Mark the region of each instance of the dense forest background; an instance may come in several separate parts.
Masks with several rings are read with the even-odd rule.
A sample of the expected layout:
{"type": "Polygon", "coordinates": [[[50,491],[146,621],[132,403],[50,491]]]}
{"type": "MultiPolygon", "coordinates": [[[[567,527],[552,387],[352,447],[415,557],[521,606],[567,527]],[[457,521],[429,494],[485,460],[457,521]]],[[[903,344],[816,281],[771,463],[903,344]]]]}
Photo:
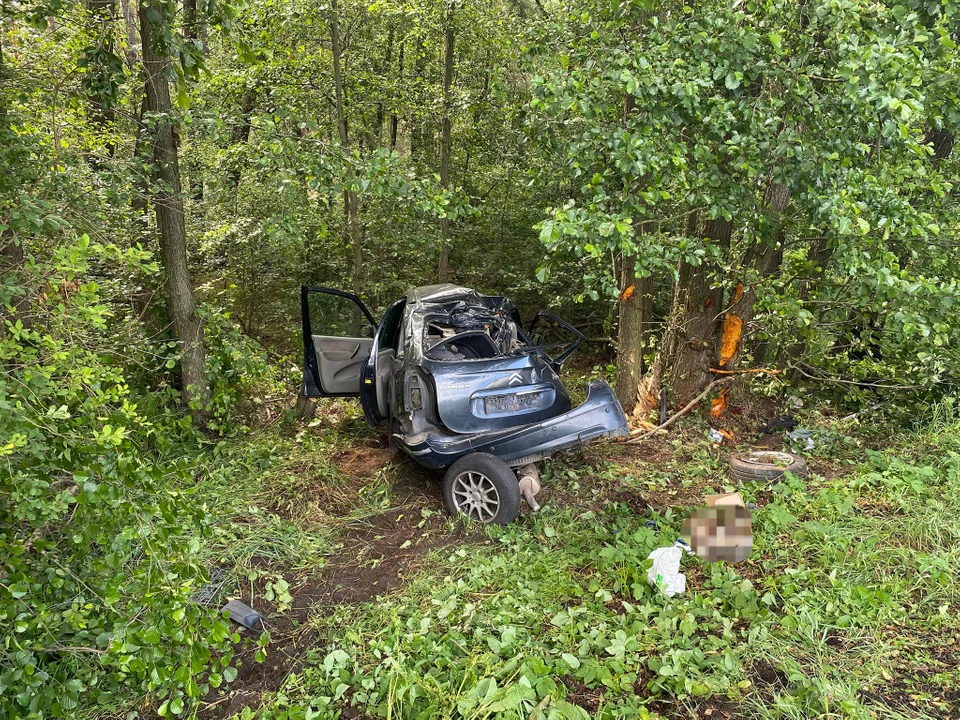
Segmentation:
{"type": "Polygon", "coordinates": [[[541,306],[559,309],[588,333],[624,407],[638,421],[655,420],[660,398],[678,410],[720,377],[745,373],[737,392],[776,396],[795,385],[852,410],[882,402],[903,423],[955,393],[960,361],[957,156],[954,132],[960,124],[960,6],[951,1],[743,0],[696,3],[521,0],[304,3],[300,0],[2,0],[0,7],[0,521],[0,715],[68,718],[80,702],[115,710],[135,695],[163,699],[163,711],[179,713],[204,685],[231,678],[230,629],[188,600],[204,572],[193,545],[179,542],[185,526],[207,522],[189,494],[196,467],[187,453],[247,432],[264,397],[282,397],[294,422],[300,358],[299,285],[350,288],[379,311],[410,286],[448,281],[513,298],[528,317],[541,306]]]}

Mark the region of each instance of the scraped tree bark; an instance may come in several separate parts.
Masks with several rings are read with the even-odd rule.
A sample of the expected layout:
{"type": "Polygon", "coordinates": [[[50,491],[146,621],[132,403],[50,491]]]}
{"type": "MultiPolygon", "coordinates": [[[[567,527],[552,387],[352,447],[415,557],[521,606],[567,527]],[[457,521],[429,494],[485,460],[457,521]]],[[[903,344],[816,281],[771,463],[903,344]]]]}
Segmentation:
{"type": "MultiPolygon", "coordinates": [[[[447,5],[444,52],[443,95],[444,114],[441,127],[440,170],[440,178],[443,189],[448,190],[450,185],[451,117],[452,111],[451,96],[454,62],[454,0],[449,0],[447,5]]],[[[450,219],[445,214],[440,220],[441,244],[438,268],[438,280],[442,283],[448,282],[449,274],[450,219]]]]}
{"type": "Polygon", "coordinates": [[[139,11],[142,61],[145,79],[145,112],[152,136],[154,174],[152,197],[156,215],[169,309],[180,345],[183,394],[195,423],[202,428],[208,420],[207,404],[210,396],[209,383],[205,371],[205,351],[202,319],[198,316],[193,284],[188,270],[181,181],[178,160],[178,151],[172,119],[172,106],[168,81],[169,58],[156,48],[157,29],[150,17],[150,8],[141,3],[139,11]]]}
{"type": "MultiPolygon", "coordinates": [[[[363,263],[362,248],[362,238],[359,220],[359,212],[357,192],[352,188],[353,180],[351,172],[345,180],[344,201],[348,241],[352,249],[352,289],[355,294],[361,293],[363,263]]],[[[338,9],[337,0],[331,0],[330,9],[330,27],[333,62],[336,113],[339,141],[344,155],[348,154],[349,150],[341,62],[341,50],[338,19],[338,9]]]]}
{"type": "Polygon", "coordinates": [[[744,332],[754,316],[757,297],[757,283],[773,275],[782,263],[785,234],[782,218],[790,199],[789,187],[770,178],[766,188],[763,203],[768,222],[773,231],[749,246],[744,261],[745,277],[735,285],[733,295],[723,316],[717,365],[720,369],[731,370],[736,368],[742,349],[744,332]]]}

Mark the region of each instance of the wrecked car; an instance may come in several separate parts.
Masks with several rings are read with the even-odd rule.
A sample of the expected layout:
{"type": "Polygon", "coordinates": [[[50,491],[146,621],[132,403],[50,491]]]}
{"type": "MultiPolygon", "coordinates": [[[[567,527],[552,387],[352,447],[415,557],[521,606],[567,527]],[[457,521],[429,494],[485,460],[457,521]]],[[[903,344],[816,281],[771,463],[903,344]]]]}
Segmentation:
{"type": "Polygon", "coordinates": [[[378,323],[358,296],[336,289],[307,286],[301,288],[304,353],[303,392],[306,397],[358,397],[367,423],[373,428],[387,422],[391,447],[401,450],[427,469],[446,470],[443,486],[444,501],[452,514],[463,514],[483,523],[507,524],[517,517],[522,497],[537,511],[536,493],[541,489],[536,463],[560,451],[579,447],[597,438],[627,435],[627,420],[610,386],[601,380],[588,383],[585,402],[575,409],[558,375],[561,366],[585,340],[581,332],[549,312],[540,310],[525,330],[518,311],[506,298],[486,295],[456,285],[446,284],[414,288],[389,306],[378,323]]]}

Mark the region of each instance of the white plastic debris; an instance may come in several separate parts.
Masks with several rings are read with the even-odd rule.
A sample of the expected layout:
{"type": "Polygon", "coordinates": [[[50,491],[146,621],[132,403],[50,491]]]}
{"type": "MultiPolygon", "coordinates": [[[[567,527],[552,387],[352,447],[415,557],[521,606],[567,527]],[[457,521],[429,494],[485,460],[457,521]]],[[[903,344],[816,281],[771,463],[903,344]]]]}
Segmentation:
{"type": "Polygon", "coordinates": [[[815,442],[814,438],[815,434],[814,430],[798,428],[788,433],[788,437],[795,442],[805,444],[805,449],[815,449],[815,442]]]}
{"type": "Polygon", "coordinates": [[[680,563],[683,551],[679,546],[669,546],[656,549],[649,554],[648,559],[653,559],[653,565],[648,571],[647,576],[648,582],[661,590],[668,598],[685,591],[686,583],[685,575],[679,571],[680,563]]]}
{"type": "Polygon", "coordinates": [[[719,443],[723,443],[724,437],[720,432],[715,429],[711,429],[708,435],[710,439],[714,442],[719,443]]]}

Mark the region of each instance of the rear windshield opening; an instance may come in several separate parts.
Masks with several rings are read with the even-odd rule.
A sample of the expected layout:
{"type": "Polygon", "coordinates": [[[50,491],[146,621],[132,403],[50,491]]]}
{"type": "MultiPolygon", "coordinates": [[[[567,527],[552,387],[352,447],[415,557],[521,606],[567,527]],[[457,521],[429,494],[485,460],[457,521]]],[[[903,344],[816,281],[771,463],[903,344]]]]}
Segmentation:
{"type": "Polygon", "coordinates": [[[423,338],[424,355],[432,360],[448,361],[478,359],[487,359],[511,355],[525,345],[519,328],[505,309],[491,308],[481,304],[461,300],[453,302],[437,304],[425,318],[423,338]]]}

